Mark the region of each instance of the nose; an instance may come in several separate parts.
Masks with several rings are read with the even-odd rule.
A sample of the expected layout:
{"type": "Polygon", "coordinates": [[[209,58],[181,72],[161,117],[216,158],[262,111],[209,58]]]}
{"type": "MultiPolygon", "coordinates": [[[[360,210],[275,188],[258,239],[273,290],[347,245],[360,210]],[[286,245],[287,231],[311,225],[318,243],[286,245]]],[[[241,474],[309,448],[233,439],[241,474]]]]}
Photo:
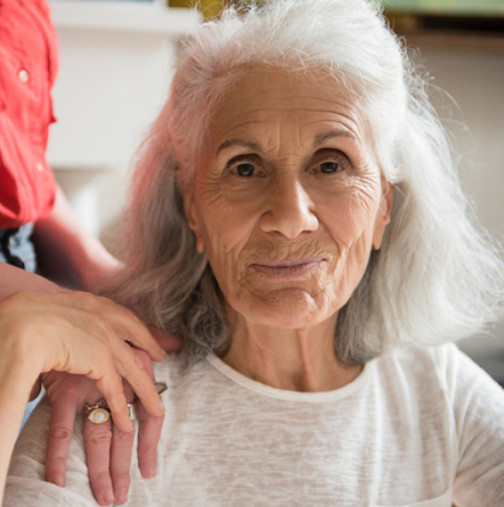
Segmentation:
{"type": "Polygon", "coordinates": [[[287,181],[285,179],[274,182],[269,190],[266,201],[267,202],[265,210],[261,218],[260,224],[262,231],[270,233],[277,232],[289,239],[294,239],[304,232],[314,232],[318,227],[318,219],[314,211],[314,204],[311,198],[298,179],[291,181],[287,181]]]}

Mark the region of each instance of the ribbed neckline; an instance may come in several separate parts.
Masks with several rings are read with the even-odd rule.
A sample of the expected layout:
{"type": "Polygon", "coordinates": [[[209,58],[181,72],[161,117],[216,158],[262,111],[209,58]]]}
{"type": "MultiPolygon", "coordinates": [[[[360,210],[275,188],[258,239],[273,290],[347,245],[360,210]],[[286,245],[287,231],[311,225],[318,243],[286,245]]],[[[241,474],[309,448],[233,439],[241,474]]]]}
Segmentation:
{"type": "Polygon", "coordinates": [[[238,384],[246,389],[267,397],[281,400],[308,403],[321,403],[339,400],[351,395],[362,387],[366,382],[372,371],[375,367],[375,360],[366,363],[362,371],[357,378],[348,384],[341,388],[330,391],[316,392],[302,392],[280,389],[272,387],[251,379],[243,375],[232,368],[215,355],[211,354],[207,356],[207,361],[219,372],[235,383],[238,384]]]}

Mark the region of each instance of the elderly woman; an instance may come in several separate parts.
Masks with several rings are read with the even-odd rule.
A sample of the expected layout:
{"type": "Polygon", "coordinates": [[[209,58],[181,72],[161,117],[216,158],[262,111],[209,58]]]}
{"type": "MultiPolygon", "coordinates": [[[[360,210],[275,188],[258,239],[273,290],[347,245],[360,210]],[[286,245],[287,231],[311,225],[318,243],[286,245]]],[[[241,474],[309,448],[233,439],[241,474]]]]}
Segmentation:
{"type": "MultiPolygon", "coordinates": [[[[279,0],[240,15],[228,10],[220,21],[207,23],[185,44],[168,100],[141,151],[133,187],[133,200],[128,218],[129,271],[108,294],[162,329],[185,336],[183,352],[154,367],[156,378],[170,387],[163,397],[166,408],[157,477],[146,482],[132,466],[130,505],[339,505],[492,506],[504,504],[504,395],[502,389],[449,342],[475,333],[494,318],[502,302],[503,267],[492,246],[472,224],[456,178],[446,136],[426,98],[422,81],[413,71],[402,48],[373,4],[362,0],[279,0]]],[[[52,504],[94,505],[88,484],[81,430],[77,428],[70,452],[66,489],[43,482],[43,456],[50,408],[43,404],[29,423],[16,449],[7,484],[5,505],[52,504]]]]}

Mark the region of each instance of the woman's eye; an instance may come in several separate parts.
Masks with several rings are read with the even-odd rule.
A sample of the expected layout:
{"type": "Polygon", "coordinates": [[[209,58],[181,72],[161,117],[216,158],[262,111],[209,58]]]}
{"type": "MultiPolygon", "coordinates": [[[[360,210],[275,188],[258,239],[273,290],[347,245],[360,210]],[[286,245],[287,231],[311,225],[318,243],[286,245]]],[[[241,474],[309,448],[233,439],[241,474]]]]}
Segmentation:
{"type": "Polygon", "coordinates": [[[348,157],[342,152],[338,150],[321,150],[315,155],[311,171],[315,174],[328,175],[341,173],[351,169],[352,165],[348,157]]]}
{"type": "Polygon", "coordinates": [[[235,166],[234,170],[238,176],[243,177],[250,177],[254,175],[255,169],[254,165],[250,163],[240,163],[235,166]]]}
{"type": "Polygon", "coordinates": [[[337,162],[332,161],[328,161],[320,164],[320,171],[325,174],[330,174],[338,172],[341,168],[340,164],[337,162]]]}

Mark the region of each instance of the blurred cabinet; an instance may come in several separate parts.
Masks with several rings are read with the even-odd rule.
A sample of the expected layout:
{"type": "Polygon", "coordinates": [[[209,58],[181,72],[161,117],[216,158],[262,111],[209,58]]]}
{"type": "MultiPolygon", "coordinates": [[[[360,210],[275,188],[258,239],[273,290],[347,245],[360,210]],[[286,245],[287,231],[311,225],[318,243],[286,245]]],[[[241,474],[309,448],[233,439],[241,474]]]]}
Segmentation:
{"type": "Polygon", "coordinates": [[[383,0],[384,7],[391,24],[396,32],[407,37],[411,44],[436,48],[472,49],[504,52],[504,0],[383,0]]]}

